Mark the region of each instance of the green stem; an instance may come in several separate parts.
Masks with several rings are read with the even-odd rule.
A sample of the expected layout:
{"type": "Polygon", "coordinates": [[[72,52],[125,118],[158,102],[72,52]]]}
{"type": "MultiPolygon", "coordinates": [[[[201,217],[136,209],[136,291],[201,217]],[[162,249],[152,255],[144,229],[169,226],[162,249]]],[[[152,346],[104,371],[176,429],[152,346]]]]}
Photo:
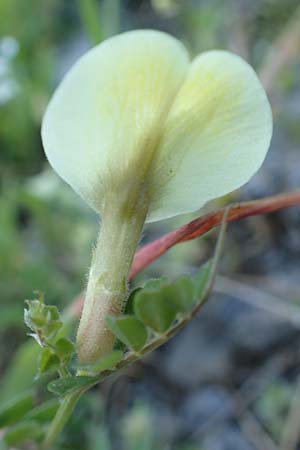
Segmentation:
{"type": "Polygon", "coordinates": [[[90,40],[93,45],[97,44],[101,42],[103,38],[100,20],[100,14],[98,2],[95,0],[78,0],[79,11],[82,21],[87,33],[90,40]]]}
{"type": "Polygon", "coordinates": [[[146,345],[139,354],[133,353],[129,353],[116,367],[114,371],[109,370],[101,374],[98,380],[93,381],[89,386],[85,386],[82,390],[73,392],[66,396],[61,405],[47,434],[44,444],[44,450],[48,450],[55,442],[72,413],[75,406],[78,400],[82,394],[96,384],[107,378],[115,375],[115,370],[121,370],[128,366],[146,354],[156,349],[167,341],[181,330],[190,322],[192,318],[196,316],[205,303],[209,296],[213,285],[218,263],[222,249],[225,237],[226,225],[226,221],[229,210],[229,208],[225,208],[220,231],[210,270],[207,284],[201,299],[191,312],[191,314],[178,322],[163,335],[146,345]]]}
{"type": "Polygon", "coordinates": [[[112,376],[115,376],[117,371],[124,369],[145,355],[153,351],[168,341],[187,325],[200,311],[208,299],[212,290],[219,260],[220,258],[224,243],[227,223],[226,222],[230,208],[228,207],[224,209],[219,235],[210,268],[206,285],[197,303],[189,315],[174,324],[166,333],[151,341],[138,353],[129,352],[116,366],[113,370],[108,370],[101,373],[98,379],[95,376],[95,380],[91,381],[90,385],[86,386],[86,391],[97,384],[112,376]]]}
{"type": "Polygon", "coordinates": [[[122,208],[110,206],[103,212],[100,233],[94,253],[90,270],[84,306],[77,336],[78,359],[82,363],[91,363],[112,350],[114,343],[115,337],[106,324],[106,316],[111,315],[117,315],[121,313],[127,297],[127,281],[134,254],[139,241],[147,212],[147,208],[143,205],[139,207],[122,208]]]}
{"type": "Polygon", "coordinates": [[[78,401],[81,396],[86,390],[77,390],[79,391],[72,392],[65,397],[64,398],[47,432],[43,445],[43,450],[50,450],[57,440],[60,434],[70,417],[78,401]]]}
{"type": "Polygon", "coordinates": [[[101,16],[102,22],[103,38],[105,39],[118,33],[120,28],[120,9],[121,1],[119,0],[105,0],[101,2],[100,9],[101,16]]]}

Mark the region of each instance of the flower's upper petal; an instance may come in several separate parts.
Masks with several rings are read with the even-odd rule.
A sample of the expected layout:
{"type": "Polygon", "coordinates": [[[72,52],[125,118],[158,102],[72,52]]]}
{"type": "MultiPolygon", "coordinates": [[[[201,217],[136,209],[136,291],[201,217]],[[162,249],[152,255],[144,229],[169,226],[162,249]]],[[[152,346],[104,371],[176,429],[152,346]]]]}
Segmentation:
{"type": "Polygon", "coordinates": [[[149,222],[196,210],[208,201],[226,194],[246,183],[262,164],[269,146],[272,133],[272,116],[268,100],[261,84],[252,68],[239,57],[224,51],[209,51],[196,58],[190,67],[189,73],[179,92],[167,118],[162,145],[159,153],[160,159],[156,166],[156,178],[160,185],[148,217],[149,222]]]}
{"type": "Polygon", "coordinates": [[[58,174],[96,210],[101,210],[102,194],[106,188],[104,183],[126,183],[133,175],[137,176],[144,159],[151,158],[151,140],[155,141],[155,135],[173,100],[186,75],[189,65],[187,52],[180,42],[165,33],[154,31],[142,30],[125,33],[109,39],[87,53],[77,62],[64,79],[50,102],[43,121],[42,136],[44,147],[49,161],[58,174]]]}

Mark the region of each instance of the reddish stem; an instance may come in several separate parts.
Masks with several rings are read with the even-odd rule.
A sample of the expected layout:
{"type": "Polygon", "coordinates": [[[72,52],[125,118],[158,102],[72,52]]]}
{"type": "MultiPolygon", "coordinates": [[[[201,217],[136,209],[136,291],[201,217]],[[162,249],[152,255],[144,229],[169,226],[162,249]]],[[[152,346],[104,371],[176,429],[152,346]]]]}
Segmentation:
{"type": "MultiPolygon", "coordinates": [[[[130,275],[131,280],[142,270],[165,253],[165,252],[178,243],[194,239],[203,235],[212,229],[220,225],[222,221],[226,207],[218,211],[200,217],[165,235],[151,243],[144,246],[136,253],[130,275]]],[[[258,200],[240,203],[230,206],[227,216],[226,221],[228,223],[251,216],[270,213],[291,206],[300,205],[300,192],[283,194],[265,198],[258,200]]]]}
{"type": "MultiPolygon", "coordinates": [[[[238,203],[200,217],[165,235],[151,243],[148,244],[139,249],[135,255],[129,278],[132,279],[141,271],[161,256],[176,244],[194,239],[203,235],[217,226],[221,225],[224,215],[225,210],[227,209],[226,222],[229,223],[246,217],[265,214],[273,212],[293,206],[300,205],[300,192],[291,192],[293,193],[282,194],[253,201],[238,203]]],[[[80,315],[84,299],[84,294],[80,294],[71,305],[69,309],[69,314],[74,317],[80,315]]]]}

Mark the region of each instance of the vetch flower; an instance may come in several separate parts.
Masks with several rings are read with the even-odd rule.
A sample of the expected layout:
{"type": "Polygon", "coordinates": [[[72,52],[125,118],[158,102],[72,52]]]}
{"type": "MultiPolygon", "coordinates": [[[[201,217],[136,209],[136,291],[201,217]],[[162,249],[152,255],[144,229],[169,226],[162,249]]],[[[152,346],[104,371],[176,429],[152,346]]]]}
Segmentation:
{"type": "Polygon", "coordinates": [[[90,271],[85,305],[78,333],[78,350],[80,361],[92,361],[113,348],[113,337],[105,325],[105,315],[120,312],[126,299],[128,271],[145,221],[150,222],[197,210],[208,201],[231,192],[246,183],[262,164],[269,146],[272,133],[272,115],[265,92],[253,69],[239,57],[226,51],[209,51],[201,54],[191,62],[184,46],[176,39],[162,32],[146,30],[123,33],[107,40],[84,55],[68,73],[55,93],[46,111],[42,127],[43,144],[50,163],[60,176],[101,215],[102,224],[90,271]]]}

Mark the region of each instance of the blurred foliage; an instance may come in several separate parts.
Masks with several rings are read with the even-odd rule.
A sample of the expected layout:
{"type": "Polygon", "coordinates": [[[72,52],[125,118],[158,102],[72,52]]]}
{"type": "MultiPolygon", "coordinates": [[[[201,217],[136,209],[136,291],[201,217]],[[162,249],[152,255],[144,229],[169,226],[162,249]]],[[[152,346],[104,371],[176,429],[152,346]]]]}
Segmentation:
{"type": "MultiPolygon", "coordinates": [[[[120,30],[142,27],[151,27],[166,30],[183,39],[192,53],[214,48],[226,48],[236,51],[260,68],[278,35],[285,29],[299,4],[299,0],[228,1],[214,0],[78,0],[73,2],[57,0],[0,0],[0,278],[1,309],[0,322],[0,370],[2,374],[0,393],[1,404],[21,394],[30,387],[36,370],[37,345],[26,340],[26,332],[22,318],[25,298],[32,298],[32,292],[38,289],[45,292],[48,303],[65,308],[84,286],[93,241],[96,237],[98,219],[69,188],[48,168],[42,149],[40,134],[40,125],[43,112],[54,87],[65,70],[85,48],[120,30]]],[[[104,419],[107,406],[102,399],[99,391],[93,391],[82,400],[61,441],[62,449],[112,449],[109,423],[104,419]]],[[[123,418],[117,418],[124,450],[147,450],[168,448],[157,436],[151,406],[146,401],[132,404],[123,418]]],[[[279,75],[277,96],[282,99],[274,107],[277,119],[292,140],[299,143],[299,105],[295,107],[294,94],[299,91],[299,60],[292,60],[279,75]]],[[[175,248],[146,272],[153,275],[162,273],[173,276],[189,270],[209,254],[210,238],[200,239],[199,244],[191,243],[175,248]]],[[[290,386],[279,383],[268,390],[257,404],[257,413],[272,435],[278,436],[281,421],[290,400],[290,386]]],[[[148,233],[152,238],[188,220],[186,217],[151,226],[148,233]]],[[[40,388],[48,380],[35,380],[36,396],[41,397],[40,388]]],[[[195,450],[199,446],[179,445],[175,450],[195,450]]]]}
{"type": "Polygon", "coordinates": [[[55,73],[55,48],[66,39],[72,22],[71,17],[65,7],[66,2],[61,2],[57,0],[46,0],[42,2],[38,0],[30,0],[23,2],[16,0],[1,0],[0,6],[1,54],[2,71],[8,71],[9,79],[1,83],[1,90],[4,95],[6,89],[6,95],[11,100],[5,102],[0,98],[0,129],[1,161],[1,176],[8,174],[8,176],[21,175],[28,173],[33,173],[39,169],[43,160],[39,134],[39,128],[41,117],[49,96],[55,73]]]}
{"type": "Polygon", "coordinates": [[[278,440],[282,431],[282,424],[288,413],[293,395],[293,387],[284,380],[280,379],[278,381],[270,386],[256,403],[256,410],[258,415],[266,427],[278,440]]]}

